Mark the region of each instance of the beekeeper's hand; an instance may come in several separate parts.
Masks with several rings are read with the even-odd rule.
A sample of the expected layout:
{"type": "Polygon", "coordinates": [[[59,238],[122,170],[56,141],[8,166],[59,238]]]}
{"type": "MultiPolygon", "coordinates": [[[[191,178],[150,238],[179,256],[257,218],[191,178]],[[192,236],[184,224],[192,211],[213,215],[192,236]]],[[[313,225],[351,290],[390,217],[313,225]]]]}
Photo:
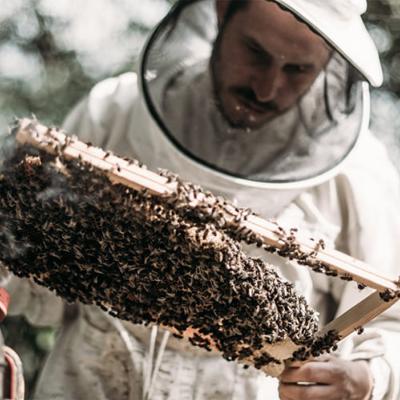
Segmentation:
{"type": "Polygon", "coordinates": [[[306,400],[310,399],[315,400],[366,400],[370,399],[373,386],[373,381],[371,372],[367,361],[362,360],[358,361],[352,361],[344,360],[331,356],[325,356],[300,364],[292,364],[286,368],[279,378],[279,394],[281,400],[306,400]]]}

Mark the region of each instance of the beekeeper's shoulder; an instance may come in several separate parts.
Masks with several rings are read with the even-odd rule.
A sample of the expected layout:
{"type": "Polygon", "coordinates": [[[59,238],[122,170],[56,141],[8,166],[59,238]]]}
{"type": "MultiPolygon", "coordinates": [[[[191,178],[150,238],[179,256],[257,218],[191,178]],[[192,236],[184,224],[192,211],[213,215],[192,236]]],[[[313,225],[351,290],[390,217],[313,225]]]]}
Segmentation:
{"type": "MultiPolygon", "coordinates": [[[[366,184],[368,183],[374,186],[387,190],[391,188],[397,188],[399,180],[399,175],[391,160],[387,150],[383,143],[377,137],[372,131],[367,131],[360,139],[353,153],[349,158],[344,169],[344,174],[353,180],[357,180],[366,184]]],[[[385,195],[389,195],[386,191],[385,195]]]]}
{"type": "Polygon", "coordinates": [[[64,122],[63,127],[67,132],[75,134],[83,141],[89,141],[98,146],[103,146],[108,139],[113,126],[117,120],[119,125],[127,124],[129,117],[137,99],[138,95],[137,75],[131,71],[118,76],[106,79],[96,84],[87,96],[78,103],[69,114],[64,122]]]}

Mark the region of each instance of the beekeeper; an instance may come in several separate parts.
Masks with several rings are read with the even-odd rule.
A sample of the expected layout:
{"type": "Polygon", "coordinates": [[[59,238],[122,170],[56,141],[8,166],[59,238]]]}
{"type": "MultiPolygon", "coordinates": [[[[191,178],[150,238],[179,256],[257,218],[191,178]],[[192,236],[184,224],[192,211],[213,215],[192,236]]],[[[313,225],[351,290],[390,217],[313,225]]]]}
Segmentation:
{"type": "MultiPolygon", "coordinates": [[[[369,130],[369,85],[378,86],[382,83],[382,73],[377,52],[359,16],[367,9],[365,0],[316,1],[312,0],[183,0],[178,2],[152,33],[144,49],[139,72],[126,74],[100,82],[66,119],[65,128],[83,139],[123,156],[138,158],[151,169],[166,168],[229,199],[239,206],[250,207],[264,217],[278,219],[283,226],[294,227],[372,265],[381,272],[394,276],[399,275],[400,245],[399,185],[396,174],[383,147],[369,130]]],[[[110,318],[97,308],[78,305],[65,306],[48,292],[26,281],[11,280],[9,288],[22,294],[13,304],[14,312],[24,312],[33,323],[60,325],[60,331],[56,345],[42,372],[35,395],[35,400],[80,399],[113,400],[175,399],[217,400],[286,399],[399,399],[400,359],[400,312],[396,306],[367,325],[362,335],[352,335],[341,343],[337,352],[295,368],[287,368],[279,380],[265,377],[252,368],[247,369],[174,338],[161,328],[137,326],[110,318]]],[[[270,255],[261,254],[285,275],[320,313],[321,326],[368,295],[368,290],[358,291],[356,285],[315,273],[270,255]]]]}

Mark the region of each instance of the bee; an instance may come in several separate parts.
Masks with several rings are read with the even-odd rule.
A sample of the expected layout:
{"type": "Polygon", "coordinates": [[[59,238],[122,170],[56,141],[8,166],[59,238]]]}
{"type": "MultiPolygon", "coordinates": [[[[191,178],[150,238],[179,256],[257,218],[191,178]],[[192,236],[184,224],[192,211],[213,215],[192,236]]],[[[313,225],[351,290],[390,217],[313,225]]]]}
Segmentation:
{"type": "Polygon", "coordinates": [[[345,275],[341,275],[340,278],[341,279],[345,281],[351,281],[353,280],[352,276],[348,274],[343,274],[345,275]]]}
{"type": "Polygon", "coordinates": [[[361,283],[357,283],[359,284],[357,286],[359,290],[362,290],[366,288],[366,285],[361,283]]]}
{"type": "Polygon", "coordinates": [[[393,291],[389,289],[388,289],[379,294],[383,301],[388,302],[395,298],[396,297],[396,293],[393,291]]]}
{"type": "Polygon", "coordinates": [[[358,335],[360,335],[364,332],[364,328],[360,326],[361,327],[356,328],[356,331],[358,335]]]}

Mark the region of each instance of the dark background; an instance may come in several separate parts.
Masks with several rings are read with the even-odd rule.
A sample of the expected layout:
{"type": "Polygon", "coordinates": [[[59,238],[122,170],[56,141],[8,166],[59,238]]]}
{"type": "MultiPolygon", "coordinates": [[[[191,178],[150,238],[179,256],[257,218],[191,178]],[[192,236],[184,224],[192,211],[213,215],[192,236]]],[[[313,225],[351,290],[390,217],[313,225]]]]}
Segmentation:
{"type": "MultiPolygon", "coordinates": [[[[149,31],[169,8],[174,0],[0,0],[0,135],[5,134],[14,117],[29,116],[33,114],[44,123],[59,125],[68,111],[99,80],[136,68],[140,50],[149,31]]],[[[394,163],[400,169],[400,48],[400,0],[369,0],[369,12],[363,16],[380,52],[384,70],[385,80],[383,87],[372,92],[372,129],[387,145],[394,163]]],[[[8,317],[2,328],[6,341],[22,356],[28,389],[31,390],[45,356],[53,346],[55,333],[51,328],[33,328],[26,323],[22,317],[8,317]]]]}

